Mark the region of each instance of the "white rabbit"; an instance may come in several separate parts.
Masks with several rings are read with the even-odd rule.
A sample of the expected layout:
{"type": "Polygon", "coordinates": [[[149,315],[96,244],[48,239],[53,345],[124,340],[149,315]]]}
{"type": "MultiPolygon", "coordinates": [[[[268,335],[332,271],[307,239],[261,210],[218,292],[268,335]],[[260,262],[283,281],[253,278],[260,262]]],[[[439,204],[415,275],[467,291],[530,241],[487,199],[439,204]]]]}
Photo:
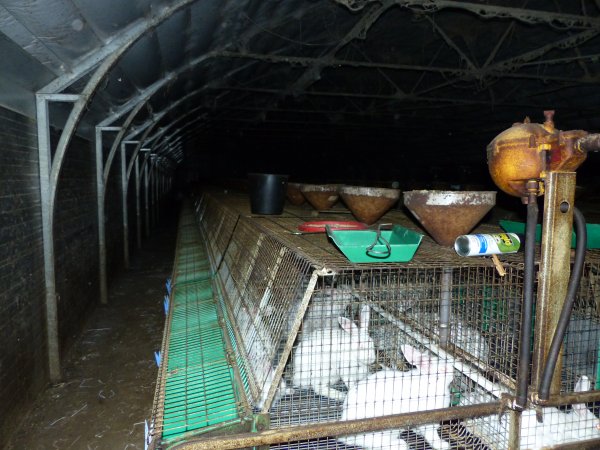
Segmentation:
{"type": "Polygon", "coordinates": [[[302,333],[306,335],[316,330],[329,329],[338,327],[338,318],[344,315],[347,306],[351,303],[354,296],[349,288],[338,288],[327,291],[319,291],[314,294],[308,306],[303,319],[302,328],[302,333]]]}
{"type": "MultiPolygon", "coordinates": [[[[405,372],[388,369],[374,373],[350,389],[343,405],[341,420],[352,420],[450,407],[450,394],[449,385],[453,379],[454,371],[451,361],[444,361],[429,353],[422,353],[408,345],[402,345],[402,351],[408,361],[418,368],[405,372]]],[[[339,439],[345,443],[371,449],[376,449],[390,445],[394,448],[403,449],[408,448],[406,442],[400,438],[400,430],[385,431],[349,436],[339,439]]],[[[449,448],[449,443],[441,439],[437,432],[438,424],[427,424],[415,428],[415,432],[421,434],[435,450],[449,448]]]]}
{"type": "MultiPolygon", "coordinates": [[[[537,422],[536,409],[526,409],[522,414],[520,441],[519,447],[523,449],[540,449],[555,445],[591,439],[600,439],[600,421],[587,407],[584,403],[573,405],[573,409],[570,413],[562,411],[554,407],[542,407],[543,423],[537,422]]],[[[493,439],[496,435],[501,436],[508,432],[508,415],[504,414],[498,420],[497,416],[489,416],[474,420],[481,424],[477,428],[489,430],[489,437],[493,439]]],[[[581,376],[575,386],[575,392],[580,392],[590,390],[590,379],[586,376],[581,376]]],[[[476,394],[468,393],[461,396],[461,404],[475,404],[486,400],[480,397],[479,402],[476,394]]]]}
{"type": "MultiPolygon", "coordinates": [[[[587,407],[586,403],[581,403],[579,404],[573,404],[573,410],[567,424],[567,434],[572,440],[595,439],[600,439],[600,421],[587,407]]],[[[576,383],[574,390],[576,392],[582,392],[591,390],[591,380],[586,376],[581,376],[576,383]]]]}
{"type": "MultiPolygon", "coordinates": [[[[340,326],[338,320],[345,312],[347,305],[349,305],[353,297],[350,288],[336,288],[327,290],[316,291],[309,304],[303,320],[302,329],[302,334],[307,334],[313,331],[336,328],[340,326]]],[[[262,366],[261,374],[266,375],[260,398],[254,406],[262,411],[264,405],[270,388],[273,383],[275,368],[269,363],[265,361],[262,366]]],[[[288,387],[284,379],[282,378],[277,389],[272,404],[274,404],[284,395],[292,394],[294,390],[288,387]]],[[[288,320],[288,328],[284,338],[291,332],[291,325],[295,318],[297,308],[294,308],[288,320]]],[[[267,317],[275,312],[273,305],[269,304],[268,307],[267,317]]],[[[270,295],[270,291],[267,287],[263,298],[270,295]]],[[[263,299],[260,304],[268,304],[263,299]]],[[[368,322],[369,318],[368,315],[364,318],[368,322]]]]}
{"type": "Polygon", "coordinates": [[[349,389],[359,380],[367,376],[371,364],[375,362],[376,356],[374,345],[369,333],[370,306],[364,304],[361,309],[360,320],[360,328],[350,318],[338,317],[338,326],[314,331],[302,337],[293,357],[293,370],[292,383],[295,388],[312,388],[316,394],[342,401],[346,393],[332,387],[341,379],[349,389]]]}
{"type": "MultiPolygon", "coordinates": [[[[450,330],[449,342],[455,345],[460,349],[483,362],[487,362],[490,357],[490,347],[486,339],[479,330],[472,326],[465,324],[461,318],[457,317],[451,319],[449,324],[450,330]]],[[[410,308],[404,313],[430,331],[435,331],[438,329],[440,320],[437,312],[424,311],[414,310],[410,308]]],[[[398,347],[408,342],[407,336],[400,334],[398,337],[398,347]]],[[[478,317],[472,317],[471,320],[478,320],[478,317]]]]}

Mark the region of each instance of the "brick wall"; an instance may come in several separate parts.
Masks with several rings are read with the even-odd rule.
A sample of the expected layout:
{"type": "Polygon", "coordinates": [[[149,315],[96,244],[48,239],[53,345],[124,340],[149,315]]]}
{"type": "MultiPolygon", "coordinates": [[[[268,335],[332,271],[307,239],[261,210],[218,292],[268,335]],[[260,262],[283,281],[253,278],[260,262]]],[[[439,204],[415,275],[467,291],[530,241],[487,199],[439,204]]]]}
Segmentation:
{"type": "Polygon", "coordinates": [[[2,447],[8,433],[25,404],[30,401],[45,385],[47,377],[44,293],[44,281],[37,139],[35,122],[11,112],[0,108],[0,202],[0,343],[0,447],[2,447]]]}
{"type": "MultiPolygon", "coordinates": [[[[48,384],[46,347],[45,294],[36,125],[34,121],[0,107],[0,241],[0,449],[30,403],[48,384]]],[[[74,339],[79,335],[88,315],[98,302],[99,295],[98,274],[98,246],[94,147],[89,141],[75,137],[67,151],[58,183],[54,219],[56,284],[61,355],[65,357],[74,339]]],[[[110,173],[106,202],[106,231],[109,280],[122,266],[122,243],[120,181],[117,157],[110,173]]],[[[53,133],[53,142],[57,140],[57,134],[53,133]]]]}
{"type": "Polygon", "coordinates": [[[66,152],[60,175],[56,197],[54,217],[55,265],[59,336],[62,350],[67,349],[80,330],[84,319],[91,308],[97,304],[99,295],[98,272],[98,248],[95,167],[94,145],[79,138],[75,138],[66,152]]]}

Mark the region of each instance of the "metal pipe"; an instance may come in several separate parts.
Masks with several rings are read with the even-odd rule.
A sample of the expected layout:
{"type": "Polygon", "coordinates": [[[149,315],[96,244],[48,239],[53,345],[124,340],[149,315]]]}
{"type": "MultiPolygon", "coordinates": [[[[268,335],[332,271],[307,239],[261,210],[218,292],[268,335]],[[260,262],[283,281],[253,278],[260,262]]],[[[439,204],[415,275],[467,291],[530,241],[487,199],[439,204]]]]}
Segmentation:
{"type": "Polygon", "coordinates": [[[440,307],[439,318],[440,316],[439,325],[440,346],[444,347],[447,346],[449,338],[449,323],[451,304],[451,297],[452,293],[451,289],[452,275],[452,268],[444,268],[442,278],[440,307]]]}
{"type": "Polygon", "coordinates": [[[525,408],[527,401],[527,395],[529,380],[531,352],[531,346],[530,342],[531,338],[533,310],[534,285],[535,273],[535,236],[539,210],[538,211],[537,196],[539,188],[539,183],[534,180],[529,180],[526,185],[528,191],[527,204],[527,216],[525,240],[524,261],[524,276],[522,312],[521,316],[519,357],[518,364],[516,397],[514,407],[521,410],[525,408]]]}
{"type": "Polygon", "coordinates": [[[579,138],[576,143],[576,148],[584,152],[589,152],[600,151],[600,136],[599,132],[594,134],[590,134],[586,136],[579,138]]]}
{"type": "Polygon", "coordinates": [[[576,243],[576,248],[575,259],[566,297],[556,330],[553,337],[548,354],[539,387],[539,396],[541,400],[548,399],[552,379],[562,343],[569,323],[573,306],[580,282],[585,260],[587,241],[587,233],[584,215],[577,208],[573,207],[573,212],[577,238],[576,243]]]}
{"type": "Polygon", "coordinates": [[[555,407],[574,404],[600,401],[600,391],[592,390],[593,391],[581,392],[576,392],[567,394],[549,395],[547,399],[542,399],[539,393],[537,397],[533,396],[532,403],[545,407],[551,406],[555,407]]]}
{"type": "Polygon", "coordinates": [[[327,423],[288,427],[267,430],[256,433],[244,433],[218,437],[209,437],[202,439],[195,439],[168,447],[172,450],[179,449],[198,450],[221,450],[245,448],[294,441],[345,435],[359,434],[390,429],[405,429],[426,423],[438,423],[443,421],[477,417],[498,414],[501,404],[498,402],[481,404],[407,413],[349,421],[339,421],[327,423]]]}

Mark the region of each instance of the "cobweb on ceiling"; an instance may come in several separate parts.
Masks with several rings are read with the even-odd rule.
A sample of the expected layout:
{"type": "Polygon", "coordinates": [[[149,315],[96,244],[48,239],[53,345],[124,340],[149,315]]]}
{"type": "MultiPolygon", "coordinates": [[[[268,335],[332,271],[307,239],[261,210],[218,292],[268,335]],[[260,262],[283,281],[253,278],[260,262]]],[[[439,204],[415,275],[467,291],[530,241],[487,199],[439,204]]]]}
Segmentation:
{"type": "Polygon", "coordinates": [[[371,3],[377,0],[333,0],[336,2],[341,4],[345,6],[352,11],[358,11],[364,8],[367,3],[371,3]]]}

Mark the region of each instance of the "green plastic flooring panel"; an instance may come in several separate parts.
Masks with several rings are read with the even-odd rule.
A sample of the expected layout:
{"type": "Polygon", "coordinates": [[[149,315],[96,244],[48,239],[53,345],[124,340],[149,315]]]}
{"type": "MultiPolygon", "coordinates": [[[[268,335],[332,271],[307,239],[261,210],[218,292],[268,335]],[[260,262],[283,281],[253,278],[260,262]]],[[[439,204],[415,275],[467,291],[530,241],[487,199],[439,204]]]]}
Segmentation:
{"type": "Polygon", "coordinates": [[[216,299],[213,291],[210,265],[197,228],[186,224],[180,225],[174,271],[169,319],[170,323],[166,352],[167,360],[162,362],[167,365],[165,378],[162,440],[169,441],[180,438],[184,435],[196,431],[200,433],[205,429],[239,420],[234,387],[234,373],[227,359],[223,332],[218,320],[216,299]]]}

